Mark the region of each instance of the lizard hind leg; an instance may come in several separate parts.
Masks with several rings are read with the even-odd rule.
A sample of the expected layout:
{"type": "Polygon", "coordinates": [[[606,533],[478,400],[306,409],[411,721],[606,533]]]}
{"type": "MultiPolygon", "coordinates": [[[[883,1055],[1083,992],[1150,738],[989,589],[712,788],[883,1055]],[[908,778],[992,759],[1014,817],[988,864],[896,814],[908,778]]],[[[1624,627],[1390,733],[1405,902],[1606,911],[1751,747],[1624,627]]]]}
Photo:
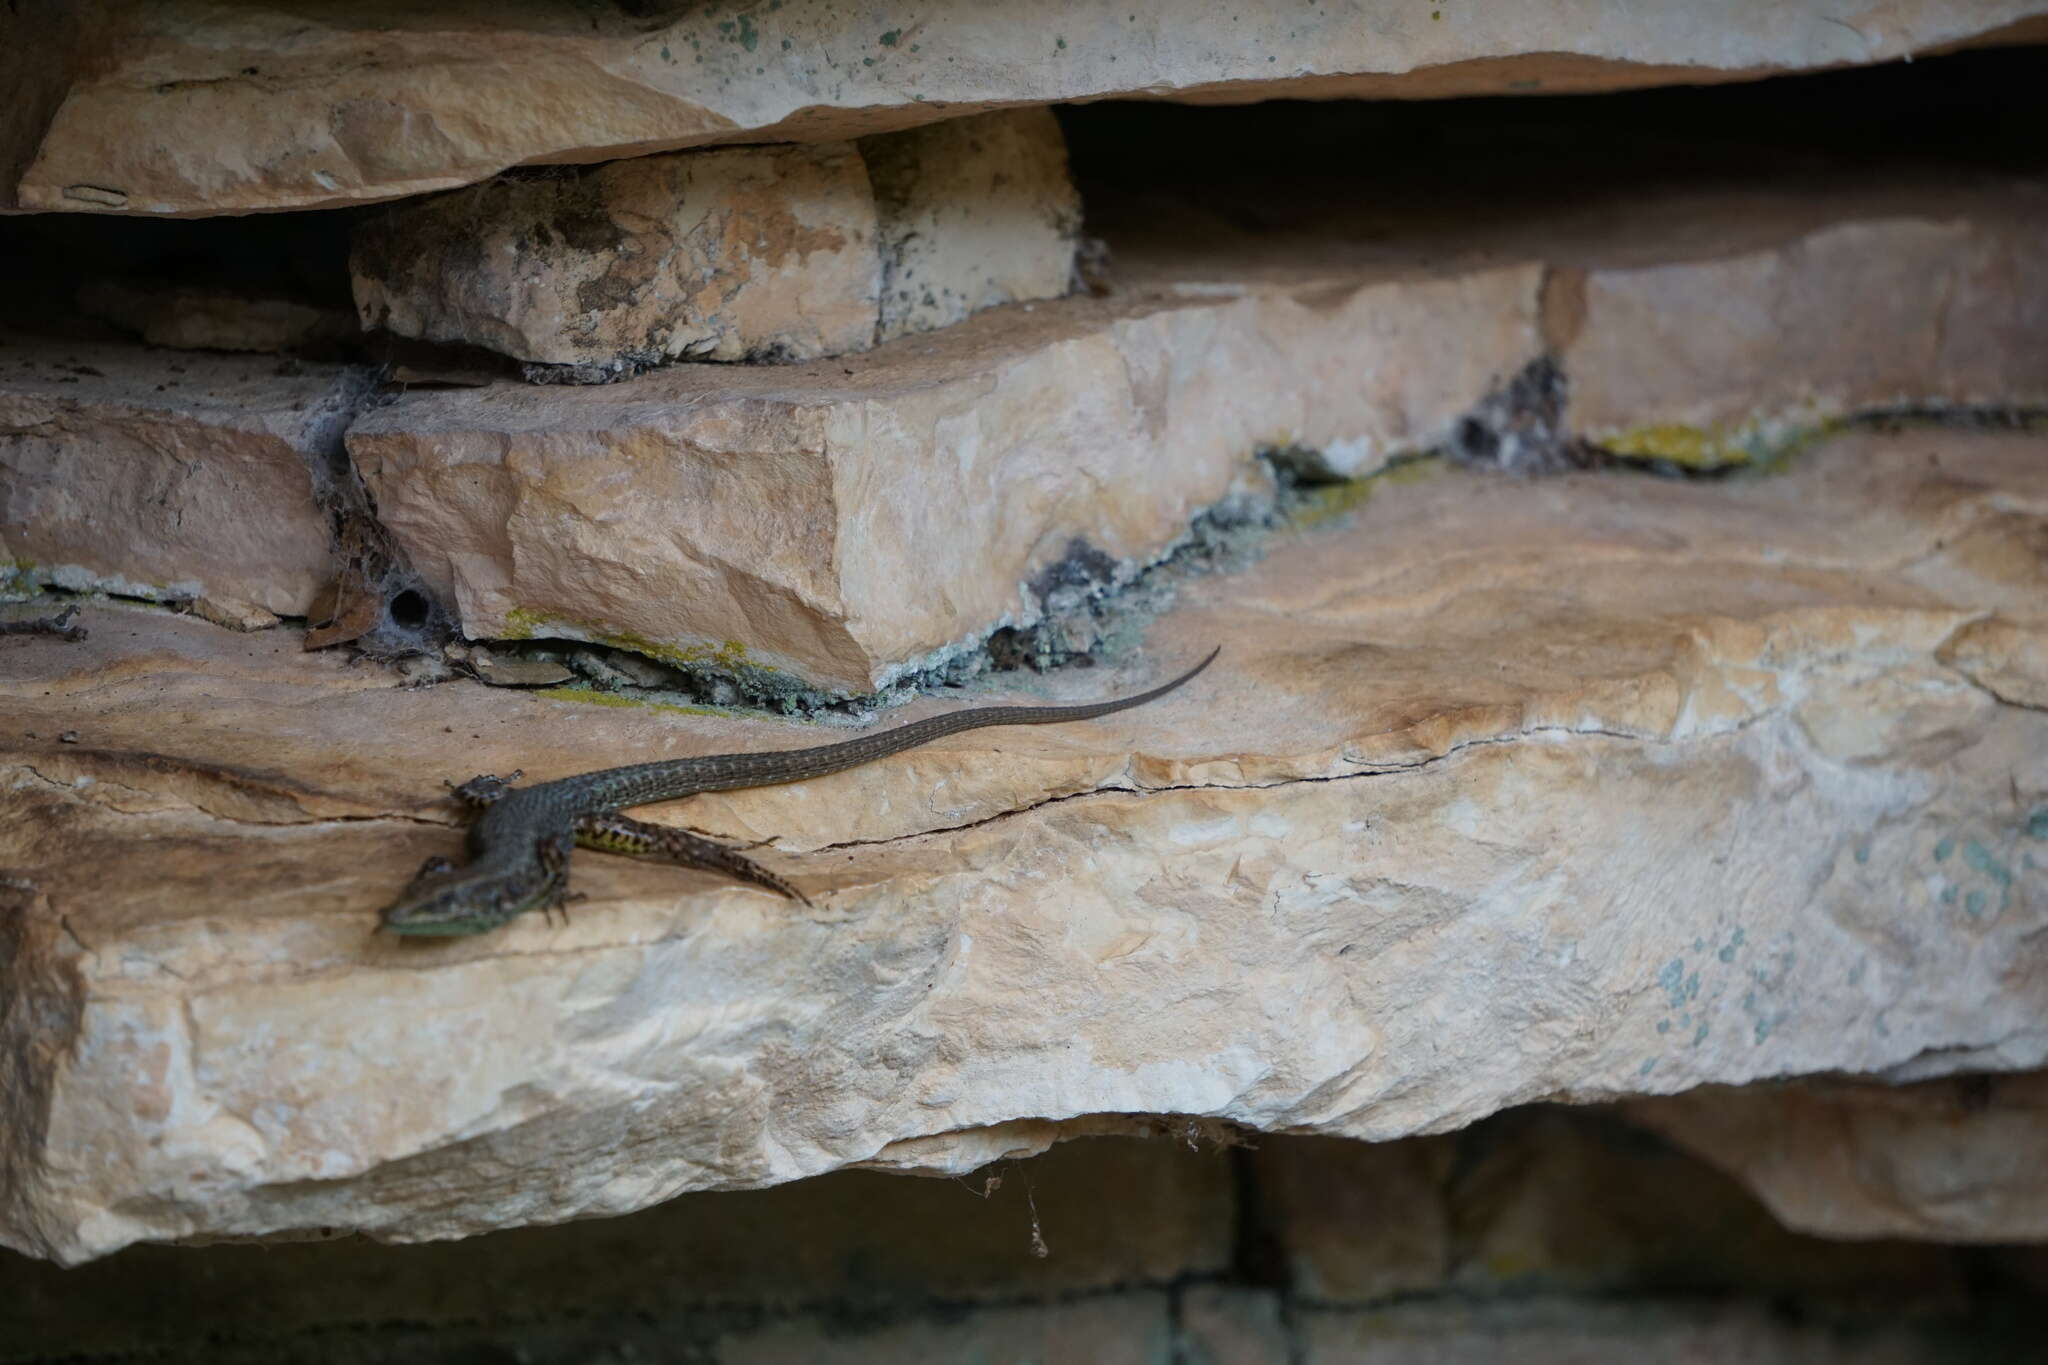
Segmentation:
{"type": "Polygon", "coordinates": [[[609,812],[581,817],[576,824],[576,842],[586,847],[635,856],[660,859],[698,870],[715,872],[761,887],[812,908],[812,902],[802,892],[731,847],[681,830],[636,820],[620,814],[609,812]]]}

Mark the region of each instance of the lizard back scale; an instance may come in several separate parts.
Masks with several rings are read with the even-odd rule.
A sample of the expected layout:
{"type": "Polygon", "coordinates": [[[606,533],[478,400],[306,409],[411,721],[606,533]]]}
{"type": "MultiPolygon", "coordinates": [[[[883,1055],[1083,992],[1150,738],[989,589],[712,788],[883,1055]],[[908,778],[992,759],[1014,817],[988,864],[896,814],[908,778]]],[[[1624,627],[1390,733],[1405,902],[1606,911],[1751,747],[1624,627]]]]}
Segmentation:
{"type": "Polygon", "coordinates": [[[484,810],[468,831],[469,862],[459,868],[440,858],[430,858],[381,920],[382,931],[408,936],[481,934],[533,909],[552,909],[566,902],[569,853],[574,844],[667,857],[685,865],[720,871],[801,899],[799,894],[736,851],[697,837],[619,816],[622,809],[706,792],[782,784],[849,769],[964,731],[995,726],[1059,723],[1099,717],[1145,704],[1181,687],[1210,666],[1220,647],[1191,669],[1158,687],[1124,698],[1072,705],[981,707],[940,715],[841,742],[792,750],[700,756],[626,765],[516,789],[508,780],[483,774],[455,791],[484,810]]]}

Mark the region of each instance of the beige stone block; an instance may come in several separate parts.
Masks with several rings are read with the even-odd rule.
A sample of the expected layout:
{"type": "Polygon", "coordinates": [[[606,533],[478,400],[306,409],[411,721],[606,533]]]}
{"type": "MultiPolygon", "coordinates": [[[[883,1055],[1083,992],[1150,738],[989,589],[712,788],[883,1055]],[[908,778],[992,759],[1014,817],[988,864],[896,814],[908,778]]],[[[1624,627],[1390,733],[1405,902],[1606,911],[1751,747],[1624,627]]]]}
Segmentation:
{"type": "Polygon", "coordinates": [[[2024,406],[2048,401],[2048,238],[2037,220],[1987,217],[1952,219],[1900,217],[1835,224],[1786,242],[1719,258],[1595,270],[1576,277],[1569,310],[1581,318],[1561,357],[1571,380],[1571,419],[1578,432],[1616,451],[1708,465],[1765,455],[1795,431],[1863,409],[1974,404],[2024,406]]]}
{"type": "Polygon", "coordinates": [[[197,599],[202,611],[248,625],[305,613],[331,575],[328,517],[315,500],[341,447],[341,433],[368,391],[361,371],[310,363],[280,374],[275,359],[198,354],[172,357],[137,346],[40,341],[17,335],[0,340],[0,531],[16,564],[31,566],[34,580],[76,590],[100,589],[157,600],[197,599]]]}
{"type": "Polygon", "coordinates": [[[1221,1272],[1229,1264],[1234,1213],[1230,1166],[1216,1154],[1171,1142],[1110,1138],[1069,1143],[1028,1162],[1007,1164],[960,1181],[916,1180],[851,1170],[771,1189],[682,1196],[628,1217],[511,1231],[480,1239],[397,1247],[351,1238],[260,1246],[138,1247],[84,1267],[64,1269],[0,1250],[0,1359],[8,1358],[5,1343],[59,1340],[80,1356],[144,1351],[191,1339],[195,1324],[228,1325],[241,1337],[272,1338],[395,1322],[445,1327],[503,1319],[642,1317],[672,1320],[690,1311],[742,1303],[780,1312],[826,1305],[911,1314],[923,1305],[1094,1293],[1221,1272]]]}
{"type": "Polygon", "coordinates": [[[1192,1365],[1291,1365],[1290,1335],[1283,1319],[1280,1295],[1274,1291],[1196,1284],[1181,1291],[1177,1361],[1192,1365]]]}
{"type": "Polygon", "coordinates": [[[989,306],[1065,295],[1071,285],[1082,203],[1069,175],[1063,134],[1051,111],[1039,108],[972,116],[863,140],[860,145],[874,187],[882,268],[879,341],[947,326],[989,306]]]}
{"type": "Polygon", "coordinates": [[[1089,724],[969,733],[820,781],[714,795],[646,813],[737,841],[778,837],[755,855],[807,891],[814,909],[684,870],[580,852],[568,924],[528,915],[490,936],[417,945],[372,934],[376,917],[425,856],[461,853],[443,781],[522,766],[533,781],[649,758],[809,745],[820,727],[458,684],[427,688],[302,650],[286,631],[246,638],[145,609],[91,608],[88,640],[11,639],[0,679],[0,865],[9,869],[0,986],[0,1239],[69,1262],[141,1241],[350,1229],[401,1242],[631,1211],[692,1191],[752,1189],[870,1162],[961,1175],[988,1159],[990,1134],[1145,1131],[1185,1124],[1375,1140],[1451,1130],[1528,1100],[1602,1101],[1816,1074],[1933,1076],[2048,1064],[2048,903],[2038,892],[2048,716],[2001,702],[1963,728],[1900,727],[1896,754],[1824,752],[1798,709],[1822,694],[1911,710],[1933,689],[1978,690],[1930,668],[1951,635],[2034,587],[2048,476],[2041,436],[1943,430],[1842,436],[1772,478],[1697,482],[1587,472],[1531,484],[1442,470],[1389,481],[1342,519],[1280,538],[1244,572],[1187,584],[1132,661],[918,701],[898,721],[981,700],[1098,698],[1131,689],[1223,642],[1224,654],[1196,683],[1149,706],[1089,724]],[[2012,894],[1962,852],[1969,837],[2000,858],[2012,894]]]}
{"type": "Polygon", "coordinates": [[[1634,1132],[1601,1111],[1541,1107],[1495,1117],[1460,1134],[1369,1144],[1326,1138],[1274,1138],[1261,1143],[1256,1166],[1264,1235],[1286,1260],[1299,1302],[1360,1305],[1455,1289],[1475,1296],[1563,1291],[1579,1293],[1792,1293],[1805,1298],[1883,1295],[1890,1301],[1950,1302],[1960,1294],[1962,1266],[1946,1248],[1888,1243],[1825,1243],[1787,1230],[1742,1186],[1688,1154],[1634,1132]]]}
{"type": "Polygon", "coordinates": [[[18,201],[30,209],[141,214],[206,214],[361,203],[454,188],[520,165],[598,161],[710,143],[852,138],[992,108],[1128,95],[1201,101],[1564,92],[1717,81],[1885,61],[1960,44],[2039,37],[2041,8],[2034,0],[1904,0],[1872,20],[1774,0],[1735,0],[1709,10],[1677,0],[1551,0],[1453,13],[1377,0],[1361,8],[1277,3],[1162,9],[1098,0],[940,0],[907,19],[823,0],[790,0],[773,8],[570,9],[549,0],[422,6],[363,0],[318,6],[178,0],[104,0],[69,62],[48,46],[32,73],[53,88],[7,128],[19,145],[0,149],[0,166],[23,165],[18,201]]]}
{"type": "Polygon", "coordinates": [[[1997,1348],[1995,1329],[1978,1338],[1964,1324],[1909,1331],[1894,1321],[1871,1326],[1804,1320],[1743,1304],[1609,1303],[1562,1297],[1521,1302],[1416,1304],[1371,1311],[1310,1311],[1299,1322],[1303,1365],[1489,1365],[1506,1359],[1536,1365],[1630,1365],[1649,1360],[1681,1365],[1933,1365],[1997,1348]]]}
{"type": "Polygon", "coordinates": [[[632,158],[585,172],[567,170],[509,178],[385,211],[357,228],[349,265],[363,327],[439,342],[475,344],[533,363],[590,367],[595,376],[621,374],[665,360],[800,359],[870,347],[876,327],[878,274],[873,200],[862,158],[850,143],[824,143],[632,158]]]}
{"type": "Polygon", "coordinates": [[[1963,673],[2005,703],[2048,709],[2048,635],[2035,624],[2024,625],[1994,616],[1964,628],[1948,641],[1939,658],[1942,663],[1963,673]]]}
{"type": "Polygon", "coordinates": [[[250,296],[218,288],[161,285],[131,280],[96,280],[79,289],[79,309],[137,335],[151,345],[190,350],[246,351],[272,353],[358,341],[355,317],[346,308],[334,308],[278,296],[250,296]]]}
{"type": "MultiPolygon", "coordinates": [[[[600,639],[661,655],[750,661],[826,687],[866,692],[1000,625],[1031,623],[1042,609],[1032,583],[1082,541],[1126,574],[1181,536],[1190,515],[1242,486],[1259,447],[1293,447],[1333,474],[1355,477],[1448,436],[1475,402],[1548,346],[1562,348],[1573,427],[1622,450],[1701,464],[1753,457],[1852,409],[1892,404],[2027,403],[2048,372],[2047,258],[2011,200],[1924,187],[1837,204],[1815,194],[1678,196],[1654,207],[1688,224],[1679,242],[1648,241],[1600,214],[1600,229],[1501,230],[1446,248],[1452,260],[1530,261],[1430,276],[1363,261],[1328,224],[1287,244],[1165,240],[1157,230],[1118,254],[1118,293],[1009,307],[930,337],[807,368],[655,375],[601,395],[529,393],[516,386],[413,395],[364,421],[350,441],[388,519],[473,637],[535,634],[600,639]],[[1904,201],[1935,217],[1897,216],[1904,201]]],[[[1889,748],[1891,736],[1859,736],[1856,709],[1826,704],[1819,742],[1889,748]]],[[[2028,554],[1989,523],[1953,531],[1984,554],[2028,554]]],[[[2024,621],[2040,598],[2017,585],[1998,609],[2024,621]]],[[[1950,699],[1904,724],[1938,727],[1950,699]]],[[[1423,247],[1404,240],[1380,254],[1406,262],[1423,247]]]]}
{"type": "Polygon", "coordinates": [[[1369,472],[1397,450],[1429,447],[1486,388],[1536,354],[1534,266],[1438,278],[1388,278],[1383,271],[1288,284],[1220,282],[1185,296],[1150,292],[1005,309],[861,356],[775,369],[682,367],[596,390],[517,386],[407,395],[356,424],[348,444],[386,523],[471,637],[538,635],[613,641],[661,655],[740,657],[829,687],[867,693],[944,648],[1038,613],[1023,585],[1082,541],[1126,565],[1151,561],[1240,480],[1260,446],[1315,445],[1354,472],[1369,472]]]}
{"type": "Polygon", "coordinates": [[[1689,1154],[1650,1139],[1603,1115],[1541,1108],[1497,1117],[1465,1137],[1457,1180],[1448,1192],[1446,1216],[1455,1230],[1451,1284],[1475,1295],[1564,1291],[1585,1294],[1758,1294],[1855,1303],[1880,1299],[1891,1306],[1952,1307],[1964,1299],[1965,1265],[1949,1247],[1891,1241],[1829,1242],[1789,1231],[1742,1186],[1689,1154]]]}
{"type": "Polygon", "coordinates": [[[1325,1138],[1282,1139],[1263,1144],[1255,1157],[1266,1234],[1285,1255],[1295,1293],[1312,1302],[1368,1302],[1443,1289],[1450,1273],[1453,1251],[1448,1184],[1458,1144],[1452,1137],[1428,1137],[1376,1144],[1325,1138]]]}
{"type": "Polygon", "coordinates": [[[964,1361],[1003,1365],[1032,1365],[1054,1361],[1076,1365],[1153,1365],[1169,1356],[1171,1333],[1164,1292],[1136,1292],[1071,1301],[984,1309],[946,1318],[918,1316],[861,1330],[817,1320],[788,1320],[723,1338],[714,1345],[711,1358],[721,1365],[951,1365],[964,1361]]]}
{"type": "MultiPolygon", "coordinates": [[[[1934,1081],[1899,1087],[1836,1081],[1736,1090],[1719,1087],[1631,1103],[1624,1112],[1745,1182],[1787,1226],[1834,1238],[1910,1237],[1951,1242],[2028,1242],[2048,1240],[2048,1192],[2039,1177],[2048,1156],[2048,1073],[1934,1081]]],[[[2041,831],[1989,846],[1974,840],[1952,842],[1939,865],[1958,882],[1978,881],[1979,915],[2008,911],[2015,889],[2038,888],[2044,857],[2038,840],[2048,835],[2048,805],[2034,816],[2041,831]]]]}

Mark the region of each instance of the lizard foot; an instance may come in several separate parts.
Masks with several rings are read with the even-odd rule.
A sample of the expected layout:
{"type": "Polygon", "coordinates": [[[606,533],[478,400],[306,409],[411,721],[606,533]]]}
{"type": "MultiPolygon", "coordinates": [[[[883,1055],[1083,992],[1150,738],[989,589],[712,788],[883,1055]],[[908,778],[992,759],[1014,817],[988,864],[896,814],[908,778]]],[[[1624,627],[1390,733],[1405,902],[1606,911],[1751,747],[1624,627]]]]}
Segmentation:
{"type": "Polygon", "coordinates": [[[568,922],[567,905],[573,900],[582,900],[581,894],[572,897],[567,888],[567,876],[570,853],[574,843],[574,836],[566,834],[543,836],[536,844],[536,857],[547,878],[546,887],[536,905],[551,925],[554,913],[559,912],[565,926],[568,922]]]}

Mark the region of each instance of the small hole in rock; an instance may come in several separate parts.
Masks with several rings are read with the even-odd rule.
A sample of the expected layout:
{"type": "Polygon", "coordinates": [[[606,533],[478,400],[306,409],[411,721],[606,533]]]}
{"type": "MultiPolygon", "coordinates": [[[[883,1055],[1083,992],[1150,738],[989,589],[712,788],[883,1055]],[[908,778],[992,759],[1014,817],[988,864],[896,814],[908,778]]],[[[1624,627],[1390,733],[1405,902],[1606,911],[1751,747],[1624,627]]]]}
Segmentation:
{"type": "Polygon", "coordinates": [[[416,629],[427,623],[429,613],[427,600],[418,592],[409,589],[397,593],[388,604],[388,614],[393,623],[403,628],[416,629]]]}
{"type": "Polygon", "coordinates": [[[1472,417],[1465,417],[1459,423],[1453,440],[1460,451],[1467,459],[1478,461],[1490,460],[1498,454],[1499,442],[1497,435],[1485,424],[1472,417]]]}

